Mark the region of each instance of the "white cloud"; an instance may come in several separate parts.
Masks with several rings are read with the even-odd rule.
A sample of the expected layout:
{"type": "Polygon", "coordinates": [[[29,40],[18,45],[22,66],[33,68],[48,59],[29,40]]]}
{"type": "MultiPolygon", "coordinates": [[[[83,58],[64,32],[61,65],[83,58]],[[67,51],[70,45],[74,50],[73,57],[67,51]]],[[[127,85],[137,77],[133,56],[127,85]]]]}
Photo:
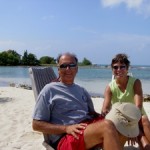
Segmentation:
{"type": "Polygon", "coordinates": [[[4,50],[18,48],[24,46],[25,46],[25,44],[21,42],[12,40],[0,40],[0,44],[1,50],[4,50]]]}
{"type": "Polygon", "coordinates": [[[121,3],[123,1],[121,0],[101,0],[102,5],[105,7],[112,7],[121,3]]]}
{"type": "Polygon", "coordinates": [[[80,47],[78,48],[80,52],[76,52],[77,56],[85,56],[89,59],[94,63],[101,64],[108,64],[111,60],[112,56],[113,56],[118,53],[125,53],[131,57],[132,58],[133,56],[132,64],[145,64],[149,65],[149,58],[150,40],[150,36],[144,36],[133,34],[125,34],[121,33],[119,34],[106,34],[102,35],[102,34],[96,39],[92,40],[89,42],[84,43],[84,45],[80,45],[80,47]],[[80,53],[82,52],[83,54],[80,53]],[[91,52],[92,50],[92,54],[91,52]]]}
{"type": "Polygon", "coordinates": [[[71,30],[76,31],[87,33],[96,34],[97,32],[91,29],[87,29],[83,27],[79,26],[75,26],[77,27],[72,27],[71,30]]]}
{"type": "Polygon", "coordinates": [[[145,36],[130,34],[117,34],[113,35],[109,34],[111,35],[103,35],[102,38],[103,38],[105,43],[103,43],[104,46],[112,50],[115,49],[121,50],[125,49],[130,51],[135,52],[147,51],[150,47],[150,36],[145,36]],[[106,45],[109,43],[109,46],[106,45]]]}
{"type": "Polygon", "coordinates": [[[108,6],[113,6],[118,5],[122,3],[124,3],[128,6],[126,7],[133,8],[139,8],[142,4],[144,1],[145,0],[101,0],[101,1],[103,5],[103,6],[107,7],[108,6]]]}
{"type": "Polygon", "coordinates": [[[125,4],[128,9],[133,9],[137,12],[135,13],[142,14],[146,17],[150,17],[150,1],[148,0],[101,0],[102,5],[105,7],[113,7],[118,6],[123,3],[124,4],[125,4]]]}
{"type": "Polygon", "coordinates": [[[44,16],[43,15],[42,20],[44,20],[44,21],[53,19],[55,16],[53,15],[49,15],[51,16],[44,16]]]}
{"type": "Polygon", "coordinates": [[[117,53],[124,52],[128,54],[129,56],[133,57],[133,64],[140,64],[138,63],[150,65],[149,60],[150,51],[149,53],[150,45],[150,36],[146,36],[142,35],[118,33],[119,34],[100,34],[93,38],[81,40],[80,39],[72,40],[60,40],[30,41],[31,40],[25,41],[19,41],[11,40],[1,41],[0,39],[0,52],[6,50],[11,49],[16,50],[19,54],[23,55],[24,51],[24,50],[28,50],[29,53],[33,53],[34,54],[39,58],[42,56],[51,56],[55,58],[56,58],[58,54],[63,52],[65,51],[69,51],[75,53],[79,58],[79,60],[81,60],[85,57],[89,59],[94,63],[98,63],[96,64],[102,63],[106,64],[110,62],[112,57],[113,56],[117,53]]]}

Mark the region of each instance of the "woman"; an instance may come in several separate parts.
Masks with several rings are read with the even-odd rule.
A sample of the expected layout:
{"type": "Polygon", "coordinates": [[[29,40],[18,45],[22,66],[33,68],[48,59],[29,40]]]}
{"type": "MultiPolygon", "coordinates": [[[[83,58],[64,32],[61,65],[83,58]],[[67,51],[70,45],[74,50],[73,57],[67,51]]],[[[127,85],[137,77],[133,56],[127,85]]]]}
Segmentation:
{"type": "Polygon", "coordinates": [[[128,76],[128,72],[130,65],[130,61],[128,60],[128,56],[125,54],[117,54],[112,60],[111,64],[112,72],[114,76],[114,78],[107,86],[105,90],[104,96],[104,100],[102,110],[102,114],[105,115],[110,111],[111,107],[111,105],[117,102],[129,102],[133,103],[141,110],[142,116],[140,124],[141,132],[140,136],[138,137],[139,139],[139,144],[144,150],[149,149],[150,149],[150,123],[143,108],[143,98],[142,85],[140,80],[130,76],[128,76]]]}

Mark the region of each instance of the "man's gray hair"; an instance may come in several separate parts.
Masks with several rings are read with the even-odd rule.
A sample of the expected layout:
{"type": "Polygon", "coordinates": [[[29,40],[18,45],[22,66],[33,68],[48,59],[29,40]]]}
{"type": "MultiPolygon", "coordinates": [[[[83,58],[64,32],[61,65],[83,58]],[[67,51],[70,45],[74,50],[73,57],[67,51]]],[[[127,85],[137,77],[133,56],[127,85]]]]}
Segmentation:
{"type": "Polygon", "coordinates": [[[63,53],[59,54],[56,60],[57,60],[57,63],[59,63],[60,58],[65,55],[68,55],[74,58],[76,62],[77,63],[78,63],[78,59],[76,55],[72,53],[66,52],[67,53],[63,53]]]}

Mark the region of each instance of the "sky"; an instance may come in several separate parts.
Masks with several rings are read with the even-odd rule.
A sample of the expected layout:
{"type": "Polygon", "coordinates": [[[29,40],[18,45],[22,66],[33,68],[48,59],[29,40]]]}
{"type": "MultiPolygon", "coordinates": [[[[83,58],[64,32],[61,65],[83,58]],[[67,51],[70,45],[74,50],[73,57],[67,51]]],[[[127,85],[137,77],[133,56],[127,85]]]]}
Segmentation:
{"type": "Polygon", "coordinates": [[[14,50],[23,56],[25,50],[36,55],[38,59],[43,56],[48,56],[56,58],[61,53],[68,52],[75,53],[81,62],[85,58],[89,59],[94,64],[110,64],[113,57],[118,53],[125,53],[128,55],[132,65],[150,65],[150,0],[0,0],[0,52],[5,51],[9,49],[14,50]]]}

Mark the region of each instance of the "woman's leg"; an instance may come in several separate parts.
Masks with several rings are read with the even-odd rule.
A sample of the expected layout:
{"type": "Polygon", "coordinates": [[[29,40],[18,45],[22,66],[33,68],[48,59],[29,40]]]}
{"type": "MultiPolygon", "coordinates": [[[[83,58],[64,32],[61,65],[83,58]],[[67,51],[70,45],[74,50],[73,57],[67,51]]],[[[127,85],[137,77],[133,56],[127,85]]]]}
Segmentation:
{"type": "Polygon", "coordinates": [[[142,122],[143,130],[144,134],[149,142],[150,144],[150,122],[147,116],[142,116],[142,122]]]}
{"type": "Polygon", "coordinates": [[[149,121],[147,116],[142,116],[141,123],[142,129],[141,133],[139,137],[139,145],[141,150],[150,150],[150,121],[149,121]]]}

